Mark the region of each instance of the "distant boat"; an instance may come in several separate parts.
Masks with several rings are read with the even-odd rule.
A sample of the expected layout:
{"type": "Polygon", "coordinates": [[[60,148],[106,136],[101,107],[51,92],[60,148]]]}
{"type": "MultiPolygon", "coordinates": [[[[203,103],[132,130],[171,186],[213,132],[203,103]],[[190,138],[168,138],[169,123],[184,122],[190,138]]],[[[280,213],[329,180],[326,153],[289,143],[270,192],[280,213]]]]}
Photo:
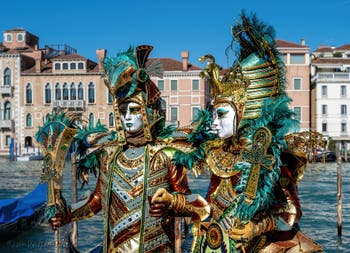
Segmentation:
{"type": "Polygon", "coordinates": [[[42,154],[39,154],[35,155],[31,155],[17,156],[16,159],[18,161],[28,161],[39,160],[43,160],[43,156],[42,154]]]}
{"type": "Polygon", "coordinates": [[[43,184],[39,183],[37,187],[31,192],[22,198],[0,199],[0,241],[2,242],[11,239],[19,234],[24,231],[30,229],[39,223],[43,221],[45,213],[46,204],[47,196],[47,183],[43,184]]]}

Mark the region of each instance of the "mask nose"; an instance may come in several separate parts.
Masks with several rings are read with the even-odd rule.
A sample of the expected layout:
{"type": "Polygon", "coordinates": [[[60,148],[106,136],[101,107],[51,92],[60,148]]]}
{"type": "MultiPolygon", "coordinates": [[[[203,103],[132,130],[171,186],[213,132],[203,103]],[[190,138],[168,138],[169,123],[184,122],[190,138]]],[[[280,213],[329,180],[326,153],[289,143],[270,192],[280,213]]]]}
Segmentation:
{"type": "Polygon", "coordinates": [[[129,107],[126,111],[125,116],[125,120],[128,120],[126,121],[131,120],[131,115],[129,107]]]}

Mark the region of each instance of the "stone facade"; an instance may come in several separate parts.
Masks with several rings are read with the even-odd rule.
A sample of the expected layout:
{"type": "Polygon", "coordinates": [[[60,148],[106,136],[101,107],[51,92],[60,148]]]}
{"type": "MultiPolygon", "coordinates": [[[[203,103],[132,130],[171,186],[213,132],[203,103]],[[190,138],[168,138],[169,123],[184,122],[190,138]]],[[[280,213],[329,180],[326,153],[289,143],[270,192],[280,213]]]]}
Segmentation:
{"type": "MultiPolygon", "coordinates": [[[[113,102],[101,77],[103,59],[106,55],[106,49],[96,49],[98,62],[96,63],[76,53],[76,50],[66,45],[45,46],[44,48],[39,48],[39,38],[23,29],[12,29],[4,32],[4,42],[0,47],[0,155],[6,156],[10,153],[11,144],[15,154],[19,156],[29,153],[38,153],[38,148],[34,136],[39,126],[43,124],[43,119],[54,110],[67,110],[73,113],[83,121],[89,121],[95,124],[98,120],[112,130],[114,125],[113,102]]],[[[204,108],[208,104],[209,96],[208,86],[199,75],[201,68],[189,64],[189,53],[185,51],[181,53],[182,61],[166,58],[151,58],[152,61],[158,60],[162,64],[164,73],[162,78],[152,76],[151,79],[160,86],[164,102],[163,106],[167,113],[167,124],[188,125],[195,116],[197,109],[204,108]]]]}

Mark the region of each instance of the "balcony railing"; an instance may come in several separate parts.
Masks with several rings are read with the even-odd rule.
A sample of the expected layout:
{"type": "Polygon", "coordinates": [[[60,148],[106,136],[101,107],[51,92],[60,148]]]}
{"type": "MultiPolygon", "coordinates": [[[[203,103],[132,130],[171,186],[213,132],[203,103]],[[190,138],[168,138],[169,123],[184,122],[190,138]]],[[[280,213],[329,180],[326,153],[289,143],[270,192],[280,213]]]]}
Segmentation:
{"type": "Polygon", "coordinates": [[[339,72],[319,72],[321,73],[317,73],[312,79],[315,81],[349,81],[350,79],[350,73],[346,72],[347,73],[339,72]]]}
{"type": "Polygon", "coordinates": [[[13,128],[13,120],[0,120],[0,129],[7,129],[12,130],[13,128]]]}
{"type": "Polygon", "coordinates": [[[53,107],[56,108],[58,107],[63,108],[73,108],[84,109],[84,100],[54,100],[53,103],[53,107]]]}
{"type": "Polygon", "coordinates": [[[0,85],[0,94],[3,95],[7,95],[12,96],[12,86],[6,85],[0,85]]]}

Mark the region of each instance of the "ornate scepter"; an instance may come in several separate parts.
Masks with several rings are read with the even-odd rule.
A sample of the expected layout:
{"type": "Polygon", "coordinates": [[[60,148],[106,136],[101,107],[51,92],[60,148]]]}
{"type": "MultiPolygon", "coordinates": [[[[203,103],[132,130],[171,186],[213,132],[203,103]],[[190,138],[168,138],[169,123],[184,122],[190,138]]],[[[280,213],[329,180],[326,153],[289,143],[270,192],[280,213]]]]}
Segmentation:
{"type": "MultiPolygon", "coordinates": [[[[43,170],[41,176],[41,183],[48,182],[47,205],[45,217],[48,221],[57,213],[65,213],[67,209],[66,202],[62,195],[62,175],[68,150],[74,138],[76,131],[73,118],[67,118],[65,111],[58,114],[53,113],[48,116],[42,127],[41,126],[36,134],[36,139],[44,156],[43,165],[43,170]]],[[[60,253],[60,236],[59,229],[55,229],[55,252],[60,253]]]]}

